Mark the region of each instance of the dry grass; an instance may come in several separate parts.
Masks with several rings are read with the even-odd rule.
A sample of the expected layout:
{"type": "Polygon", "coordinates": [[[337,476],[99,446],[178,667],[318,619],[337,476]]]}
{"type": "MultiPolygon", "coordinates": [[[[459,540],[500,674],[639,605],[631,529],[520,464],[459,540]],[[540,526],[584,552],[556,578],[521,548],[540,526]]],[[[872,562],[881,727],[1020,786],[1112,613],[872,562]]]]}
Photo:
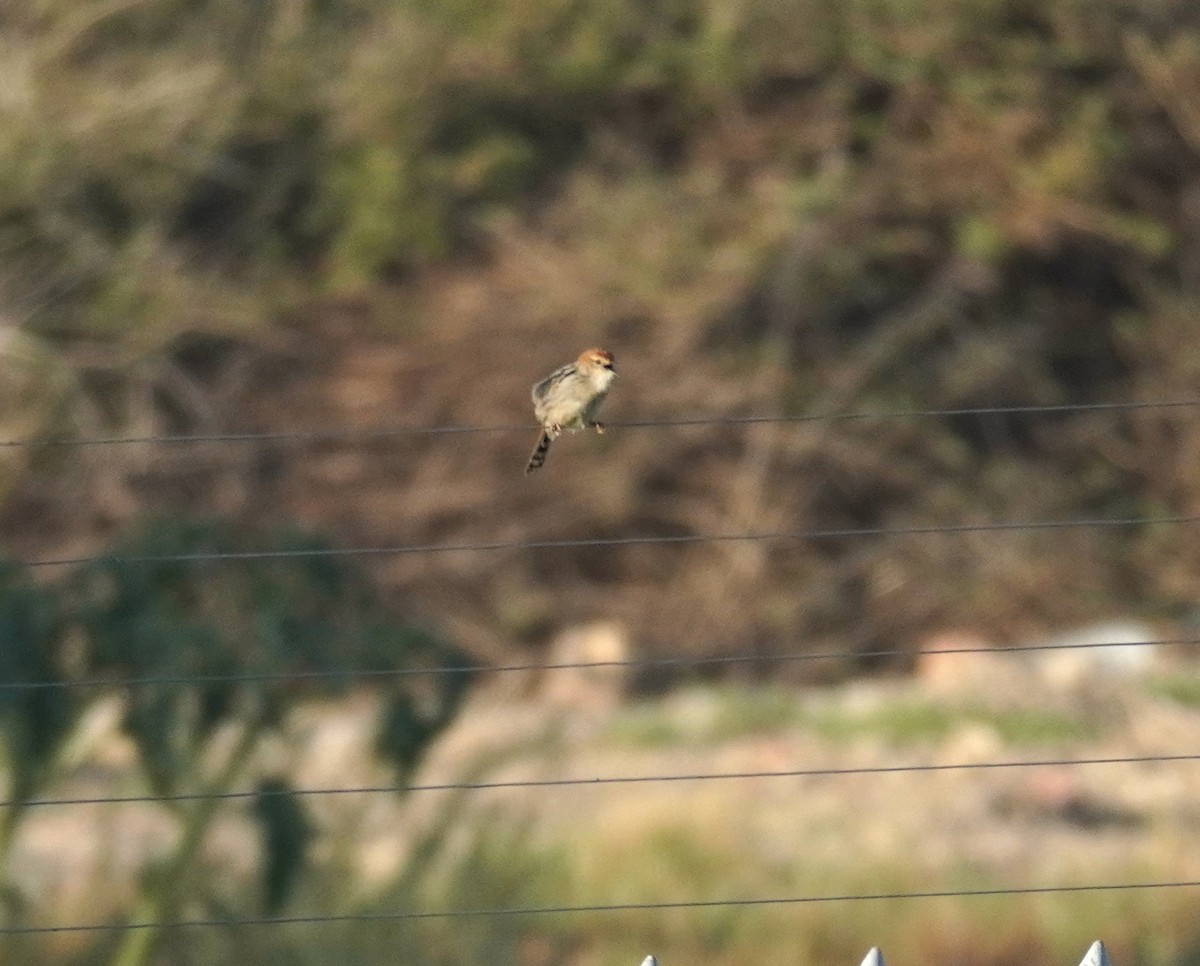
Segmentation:
{"type": "MultiPolygon", "coordinates": [[[[895,893],[1194,879],[1195,777],[1187,767],[1134,764],[1073,769],[990,769],[490,790],[484,793],[346,797],[319,803],[317,865],[289,907],[288,914],[382,914],[429,909],[476,909],[895,893]]],[[[800,960],[822,966],[845,966],[879,943],[893,962],[1059,965],[1076,962],[1093,938],[1103,937],[1118,961],[1136,966],[1179,964],[1197,940],[1190,890],[1136,890],[1107,893],[856,901],[419,921],[389,920],[270,929],[206,930],[168,936],[163,955],[218,963],[246,961],[322,966],[351,957],[364,964],[393,960],[398,947],[412,963],[495,962],[620,965],[652,951],[664,962],[706,961],[720,966],[800,960]]],[[[1044,706],[1088,726],[1053,748],[1053,757],[1094,757],[1167,751],[1196,725],[1197,710],[1158,697],[1152,685],[1125,678],[1115,700],[1111,683],[1097,678],[1067,690],[1046,683],[1031,666],[1013,663],[1009,686],[942,696],[948,727],[933,734],[899,736],[885,727],[832,737],[801,720],[765,722],[635,748],[612,738],[651,713],[688,728],[728,713],[729,697],[719,689],[699,689],[640,706],[571,714],[535,698],[516,703],[506,686],[482,692],[436,750],[418,779],[424,782],[685,774],[1012,760],[1041,754],[1028,738],[979,724],[1021,712],[1034,692],[1044,706]],[[1136,736],[1112,724],[1114,710],[1139,722],[1136,736]]],[[[51,889],[70,882],[72,891],[44,909],[48,922],[102,917],[95,876],[104,875],[106,896],[118,896],[133,873],[131,848],[151,849],[169,835],[169,816],[147,823],[103,873],[87,862],[112,815],[85,808],[72,815],[35,814],[15,870],[51,889]],[[56,864],[28,861],[52,849],[56,864]]],[[[307,736],[296,776],[301,785],[370,783],[368,706],[358,703],[312,706],[295,719],[297,733],[307,736]]],[[[246,915],[256,893],[249,824],[235,804],[215,832],[207,857],[213,884],[190,912],[246,915]]],[[[882,713],[930,700],[914,683],[863,684],[791,691],[792,704],[852,720],[870,706],[882,713]]],[[[92,772],[79,778],[96,794],[120,776],[92,772]]],[[[12,962],[46,962],[50,949],[34,944],[12,962]]],[[[86,942],[74,946],[80,964],[103,960],[86,942]]]]}

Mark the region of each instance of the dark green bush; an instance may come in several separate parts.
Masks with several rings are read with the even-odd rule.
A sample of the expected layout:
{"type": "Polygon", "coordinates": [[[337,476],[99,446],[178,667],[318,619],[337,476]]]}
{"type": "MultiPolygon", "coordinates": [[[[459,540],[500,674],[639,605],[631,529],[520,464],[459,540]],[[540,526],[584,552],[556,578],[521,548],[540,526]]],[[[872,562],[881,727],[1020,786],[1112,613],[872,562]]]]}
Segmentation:
{"type": "MultiPolygon", "coordinates": [[[[244,778],[251,755],[266,736],[278,732],[289,709],[309,698],[344,693],[351,687],[376,690],[382,698],[375,750],[403,783],[459,707],[471,675],[466,656],[426,628],[392,614],[357,564],[314,535],[292,529],[253,535],[216,519],[162,516],[145,522],[55,584],[35,585],[22,568],[6,563],[0,573],[0,733],[4,807],[0,814],[0,860],[6,852],[23,806],[41,793],[79,711],[101,694],[116,694],[123,704],[122,730],[133,742],[144,779],[182,819],[183,835],[170,858],[149,873],[137,914],[148,922],[169,918],[187,892],[204,836],[225,793],[244,778]],[[232,747],[213,740],[220,733],[234,736],[232,747]]],[[[312,835],[304,796],[295,794],[285,773],[261,778],[253,812],[262,836],[263,904],[272,913],[283,905],[305,868],[312,835]]],[[[151,953],[157,930],[133,930],[124,937],[117,962],[138,963],[151,953]]]]}

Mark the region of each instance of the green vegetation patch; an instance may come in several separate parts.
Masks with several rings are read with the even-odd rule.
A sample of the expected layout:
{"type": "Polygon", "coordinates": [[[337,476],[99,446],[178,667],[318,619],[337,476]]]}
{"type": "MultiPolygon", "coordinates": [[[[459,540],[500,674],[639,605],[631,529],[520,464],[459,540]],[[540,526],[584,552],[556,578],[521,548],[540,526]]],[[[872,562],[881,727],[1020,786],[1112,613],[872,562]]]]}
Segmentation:
{"type": "Polygon", "coordinates": [[[961,708],[922,700],[905,700],[868,712],[845,711],[834,709],[812,713],[807,723],[817,733],[833,742],[872,737],[893,744],[914,744],[943,740],[966,725],[980,725],[993,729],[1006,743],[1022,746],[1056,744],[1089,740],[1096,737],[1098,729],[1076,717],[1065,713],[1024,709],[1001,710],[961,708]]]}
{"type": "Polygon", "coordinates": [[[642,747],[660,747],[675,744],[704,744],[784,731],[805,731],[835,744],[870,738],[893,745],[925,744],[945,740],[958,730],[971,725],[992,729],[1003,742],[1019,746],[1053,745],[1092,740],[1100,734],[1096,725],[1065,711],[1020,708],[1004,709],[966,707],[919,698],[899,697],[864,708],[831,699],[831,695],[772,686],[757,688],[725,686],[706,691],[693,691],[674,702],[635,705],[621,714],[613,723],[609,734],[616,741],[642,747]]]}
{"type": "Polygon", "coordinates": [[[1191,708],[1200,708],[1200,675],[1181,673],[1156,677],[1148,683],[1151,693],[1171,700],[1181,705],[1191,708]]]}

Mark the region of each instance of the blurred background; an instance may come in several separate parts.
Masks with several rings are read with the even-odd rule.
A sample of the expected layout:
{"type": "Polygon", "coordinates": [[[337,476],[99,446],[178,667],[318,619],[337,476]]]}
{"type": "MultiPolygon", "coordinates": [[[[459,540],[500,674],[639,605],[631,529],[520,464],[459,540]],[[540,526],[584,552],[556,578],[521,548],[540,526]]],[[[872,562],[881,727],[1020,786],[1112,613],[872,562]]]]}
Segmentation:
{"type": "Polygon", "coordinates": [[[1199,880],[1197,598],[1200,569],[1200,8],[1183,0],[500,0],[34,0],[0,5],[0,863],[0,959],[16,964],[447,963],[620,964],[856,963],[875,944],[896,964],[1068,964],[1103,937],[1119,966],[1187,966],[1200,958],[1199,880]],[[591,344],[613,351],[620,377],[604,409],[609,434],[563,438],[539,475],[521,472],[536,438],[528,387],[591,344]],[[687,903],[933,892],[941,898],[688,907],[687,903]],[[630,909],[535,914],[528,909],[632,905],[630,909]]]}

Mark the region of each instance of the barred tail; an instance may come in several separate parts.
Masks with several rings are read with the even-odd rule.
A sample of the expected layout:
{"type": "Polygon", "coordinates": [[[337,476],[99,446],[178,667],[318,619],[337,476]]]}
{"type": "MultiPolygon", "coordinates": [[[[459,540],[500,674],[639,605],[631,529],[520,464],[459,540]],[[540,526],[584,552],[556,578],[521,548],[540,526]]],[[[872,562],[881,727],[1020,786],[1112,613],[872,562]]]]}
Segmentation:
{"type": "Polygon", "coordinates": [[[548,432],[543,431],[535,448],[530,458],[525,471],[528,474],[541,467],[544,463],[551,443],[553,438],[548,432]]]}

